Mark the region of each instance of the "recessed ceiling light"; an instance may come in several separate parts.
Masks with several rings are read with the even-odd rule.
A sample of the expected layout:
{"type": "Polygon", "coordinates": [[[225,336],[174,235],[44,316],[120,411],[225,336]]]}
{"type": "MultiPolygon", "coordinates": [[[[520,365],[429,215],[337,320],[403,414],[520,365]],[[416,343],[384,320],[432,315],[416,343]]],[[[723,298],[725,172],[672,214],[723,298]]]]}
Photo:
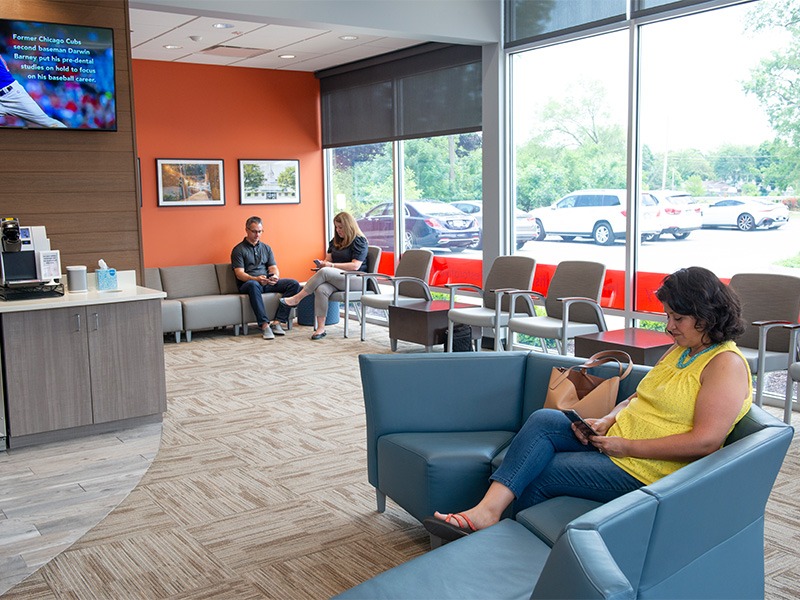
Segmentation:
{"type": "Polygon", "coordinates": [[[339,39],[346,41],[350,41],[357,40],[358,38],[358,36],[352,35],[344,35],[339,37],[341,38],[339,39]]]}
{"type": "Polygon", "coordinates": [[[231,28],[235,25],[228,23],[218,22],[220,23],[215,23],[211,26],[214,28],[221,29],[226,29],[231,28]]]}
{"type": "Polygon", "coordinates": [[[178,45],[164,45],[163,47],[168,50],[179,49],[183,48],[182,46],[178,45]]]}
{"type": "Polygon", "coordinates": [[[294,54],[283,54],[278,56],[280,57],[278,58],[285,59],[292,59],[296,57],[294,54]]]}

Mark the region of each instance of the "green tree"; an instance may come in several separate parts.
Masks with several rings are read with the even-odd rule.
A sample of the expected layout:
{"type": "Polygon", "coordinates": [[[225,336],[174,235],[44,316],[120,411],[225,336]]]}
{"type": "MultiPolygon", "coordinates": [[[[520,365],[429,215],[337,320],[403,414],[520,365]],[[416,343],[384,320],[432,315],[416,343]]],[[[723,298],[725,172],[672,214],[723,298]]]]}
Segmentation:
{"type": "Polygon", "coordinates": [[[557,100],[552,98],[541,110],[539,125],[528,142],[518,147],[515,158],[517,206],[525,210],[550,204],[564,194],[577,189],[599,187],[624,188],[626,181],[626,146],[625,129],[611,118],[605,89],[600,82],[594,81],[583,84],[557,100]]]}
{"type": "Polygon", "coordinates": [[[751,146],[740,146],[729,144],[725,144],[712,153],[710,160],[713,165],[715,175],[717,179],[736,185],[739,181],[755,179],[758,171],[756,163],[756,148],[751,146]]]}
{"type": "Polygon", "coordinates": [[[277,177],[277,183],[285,194],[290,195],[296,195],[296,168],[292,166],[284,169],[277,177]]]}
{"type": "Polygon", "coordinates": [[[790,33],[791,40],[785,49],[773,52],[761,60],[758,66],[752,70],[750,80],[743,84],[744,91],[754,95],[764,108],[770,123],[778,135],[796,146],[800,145],[800,3],[796,0],[786,0],[782,2],[760,2],[751,13],[748,25],[752,30],[761,31],[775,28],[784,29],[790,33]]]}

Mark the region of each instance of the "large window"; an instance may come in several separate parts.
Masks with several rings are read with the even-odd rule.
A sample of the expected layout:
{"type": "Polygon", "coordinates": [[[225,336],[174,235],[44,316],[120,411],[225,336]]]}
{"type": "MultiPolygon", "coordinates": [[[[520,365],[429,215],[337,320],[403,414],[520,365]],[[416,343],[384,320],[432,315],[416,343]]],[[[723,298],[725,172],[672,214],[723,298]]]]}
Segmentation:
{"type": "MultiPolygon", "coordinates": [[[[702,265],[726,279],[738,272],[797,272],[800,245],[800,220],[785,221],[798,184],[796,140],[800,139],[800,123],[796,116],[798,95],[790,102],[788,83],[800,75],[795,59],[797,46],[784,25],[787,14],[779,9],[789,3],[765,0],[649,24],[640,28],[640,180],[642,189],[653,190],[660,202],[660,223],[663,233],[658,241],[643,248],[639,262],[640,272],[654,274],[654,279],[683,266],[702,265]]],[[[657,302],[641,306],[644,310],[661,310],[657,302]]]]}
{"type": "MultiPolygon", "coordinates": [[[[626,147],[628,52],[628,32],[620,31],[514,54],[511,59],[512,92],[513,192],[515,207],[533,221],[529,240],[518,246],[517,253],[535,257],[538,265],[535,289],[544,292],[554,265],[563,260],[590,258],[605,263],[610,271],[624,274],[628,207],[626,185],[627,170],[626,147]]],[[[611,289],[606,305],[622,308],[624,277],[618,277],[619,285],[611,289]]],[[[517,238],[529,230],[519,218],[515,221],[517,238]]]]}
{"type": "Polygon", "coordinates": [[[662,312],[653,294],[663,275],[684,266],[703,265],[725,279],[740,271],[797,273],[800,263],[800,221],[796,218],[796,191],[800,183],[800,129],[797,56],[800,46],[796,2],[761,0],[700,12],[674,12],[664,19],[650,14],[608,33],[608,23],[598,35],[585,31],[555,42],[540,42],[510,56],[513,170],[512,189],[516,206],[536,217],[537,236],[520,249],[538,260],[536,290],[547,286],[538,274],[569,257],[603,261],[609,270],[602,303],[629,318],[662,312]]]}
{"type": "Polygon", "coordinates": [[[332,215],[344,209],[352,213],[371,244],[382,247],[386,258],[382,262],[385,272],[391,271],[392,259],[397,249],[424,248],[432,250],[436,255],[431,280],[435,286],[450,282],[454,273],[472,272],[466,280],[458,276],[457,281],[481,282],[482,162],[481,135],[477,132],[333,149],[329,150],[332,169],[332,215]],[[397,207],[405,217],[400,223],[395,217],[397,207]]]}

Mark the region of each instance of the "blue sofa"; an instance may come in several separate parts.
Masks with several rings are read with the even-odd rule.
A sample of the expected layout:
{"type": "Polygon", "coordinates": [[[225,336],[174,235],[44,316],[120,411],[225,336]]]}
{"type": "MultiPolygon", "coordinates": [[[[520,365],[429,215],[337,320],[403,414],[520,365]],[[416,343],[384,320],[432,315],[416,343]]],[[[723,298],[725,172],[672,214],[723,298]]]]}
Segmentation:
{"type": "MultiPolygon", "coordinates": [[[[439,548],[377,576],[339,595],[343,598],[752,598],[764,595],[763,527],[765,505],[793,435],[792,429],[754,405],[730,435],[724,448],[657,482],[605,504],[567,497],[557,498],[513,514],[496,525],[439,548]]],[[[360,359],[366,408],[369,481],[376,489],[380,511],[387,495],[420,520],[436,510],[456,511],[471,507],[488,486],[488,475],[502,458],[503,451],[528,414],[542,406],[551,366],[579,363],[584,359],[537,353],[481,353],[458,355],[362,355],[360,359]]],[[[648,368],[638,366],[620,389],[620,400],[629,395],[648,368]]]]}

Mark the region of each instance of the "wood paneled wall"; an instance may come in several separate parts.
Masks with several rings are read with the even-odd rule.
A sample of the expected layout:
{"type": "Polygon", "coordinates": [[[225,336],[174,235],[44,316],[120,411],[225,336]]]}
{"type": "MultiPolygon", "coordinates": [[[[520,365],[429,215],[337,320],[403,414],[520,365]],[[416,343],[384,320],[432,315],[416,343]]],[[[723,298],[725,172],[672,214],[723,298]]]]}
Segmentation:
{"type": "Polygon", "coordinates": [[[103,258],[112,268],[141,270],[142,266],[141,235],[131,81],[128,0],[0,0],[1,17],[114,28],[118,130],[114,132],[0,129],[0,217],[17,217],[23,225],[45,225],[52,248],[61,251],[62,272],[69,265],[87,265],[90,272],[96,268],[98,259],[103,258]]]}

